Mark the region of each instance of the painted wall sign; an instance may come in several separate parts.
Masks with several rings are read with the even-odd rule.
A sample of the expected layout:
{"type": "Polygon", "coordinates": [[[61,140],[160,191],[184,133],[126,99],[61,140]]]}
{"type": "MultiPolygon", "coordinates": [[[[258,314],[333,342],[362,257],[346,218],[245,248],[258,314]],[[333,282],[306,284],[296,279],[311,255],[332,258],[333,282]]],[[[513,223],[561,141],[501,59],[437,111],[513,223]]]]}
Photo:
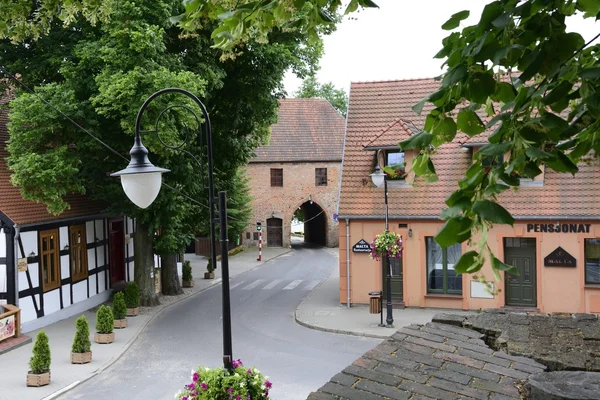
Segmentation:
{"type": "Polygon", "coordinates": [[[362,239],[354,245],[352,249],[353,252],[364,253],[370,253],[371,249],[370,244],[363,239],[362,239]]]}
{"type": "Polygon", "coordinates": [[[28,267],[27,258],[19,258],[18,261],[18,272],[23,272],[27,271],[28,267]]]}
{"type": "Polygon", "coordinates": [[[576,267],[576,259],[562,248],[560,246],[544,258],[544,266],[553,267],[576,267]]]}
{"type": "Polygon", "coordinates": [[[591,224],[568,224],[527,224],[527,232],[537,232],[560,233],[589,233],[590,231],[591,224]]]}
{"type": "Polygon", "coordinates": [[[15,335],[15,321],[14,315],[13,315],[8,316],[8,317],[0,319],[0,341],[11,337],[15,335]]]}

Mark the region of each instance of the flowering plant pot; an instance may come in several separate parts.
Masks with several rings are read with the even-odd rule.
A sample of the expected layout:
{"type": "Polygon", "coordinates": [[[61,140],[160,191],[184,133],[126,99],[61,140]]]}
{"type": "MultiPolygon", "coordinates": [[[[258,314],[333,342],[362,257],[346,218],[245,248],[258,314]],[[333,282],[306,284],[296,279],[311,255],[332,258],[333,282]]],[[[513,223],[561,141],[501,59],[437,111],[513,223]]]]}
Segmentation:
{"type": "Polygon", "coordinates": [[[407,174],[405,170],[404,164],[399,164],[397,165],[391,166],[387,166],[383,168],[383,171],[386,175],[386,179],[389,180],[403,180],[406,178],[407,174]]]}
{"type": "Polygon", "coordinates": [[[35,374],[30,371],[29,371],[27,375],[27,386],[34,387],[38,387],[45,386],[49,384],[51,380],[51,375],[50,371],[43,373],[39,374],[35,374]]]}
{"type": "Polygon", "coordinates": [[[250,399],[255,400],[265,400],[269,398],[269,391],[273,384],[268,380],[268,376],[263,376],[258,369],[245,367],[239,359],[233,362],[233,369],[230,373],[222,367],[212,369],[201,367],[197,370],[192,370],[191,383],[185,385],[183,390],[176,394],[175,398],[179,400],[210,400],[221,399],[244,400],[250,399]]]}
{"type": "Polygon", "coordinates": [[[115,319],[113,324],[114,328],[118,329],[122,329],[127,327],[127,319],[125,318],[121,319],[115,319]]]}
{"type": "Polygon", "coordinates": [[[71,352],[71,363],[74,364],[83,364],[90,363],[92,360],[92,353],[90,350],[89,352],[81,353],[75,353],[71,352]]]}
{"type": "Polygon", "coordinates": [[[370,245],[371,249],[370,257],[376,260],[379,260],[384,257],[399,258],[402,256],[403,246],[402,238],[398,233],[386,231],[378,235],[377,235],[370,245]]]}

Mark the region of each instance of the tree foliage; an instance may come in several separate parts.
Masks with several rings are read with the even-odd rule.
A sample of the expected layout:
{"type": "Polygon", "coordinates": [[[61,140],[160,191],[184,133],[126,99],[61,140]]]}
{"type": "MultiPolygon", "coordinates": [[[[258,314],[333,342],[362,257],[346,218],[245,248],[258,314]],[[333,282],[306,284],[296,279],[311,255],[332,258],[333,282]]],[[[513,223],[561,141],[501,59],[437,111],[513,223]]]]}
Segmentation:
{"type": "Polygon", "coordinates": [[[348,94],[342,89],[338,89],[330,82],[323,84],[319,83],[314,75],[306,78],[302,83],[298,91],[294,93],[294,96],[300,98],[320,98],[325,99],[341,114],[346,117],[348,102],[348,94]]]}

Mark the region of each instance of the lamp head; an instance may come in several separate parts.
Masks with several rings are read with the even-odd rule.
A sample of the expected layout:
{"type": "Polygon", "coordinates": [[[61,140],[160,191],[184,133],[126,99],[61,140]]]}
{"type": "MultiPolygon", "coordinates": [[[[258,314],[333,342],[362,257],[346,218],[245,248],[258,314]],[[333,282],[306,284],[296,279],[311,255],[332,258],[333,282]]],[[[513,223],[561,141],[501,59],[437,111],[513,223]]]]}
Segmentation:
{"type": "Polygon", "coordinates": [[[130,149],[131,160],[126,169],[111,174],[111,176],[120,176],[123,189],[129,199],[140,208],[147,208],[156,198],[160,190],[162,181],[162,173],[169,172],[169,170],[154,166],[148,159],[148,151],[143,145],[139,136],[136,136],[133,147],[130,149]]]}
{"type": "Polygon", "coordinates": [[[375,168],[375,169],[374,173],[370,174],[371,179],[373,183],[376,187],[380,187],[383,185],[385,178],[385,173],[379,168],[378,164],[375,168]]]}

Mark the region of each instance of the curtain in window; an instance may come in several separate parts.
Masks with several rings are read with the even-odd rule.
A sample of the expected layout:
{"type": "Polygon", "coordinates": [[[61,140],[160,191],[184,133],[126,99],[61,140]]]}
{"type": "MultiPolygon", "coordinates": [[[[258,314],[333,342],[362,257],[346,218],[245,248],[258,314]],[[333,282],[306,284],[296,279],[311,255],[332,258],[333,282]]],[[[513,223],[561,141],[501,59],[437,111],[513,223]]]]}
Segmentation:
{"type": "Polygon", "coordinates": [[[426,237],[427,269],[428,290],[443,290],[443,254],[442,249],[432,237],[426,237]]]}
{"type": "Polygon", "coordinates": [[[454,270],[454,265],[457,263],[461,256],[461,244],[456,244],[446,248],[447,254],[447,289],[450,291],[462,291],[462,280],[461,276],[456,274],[454,270]]]}

